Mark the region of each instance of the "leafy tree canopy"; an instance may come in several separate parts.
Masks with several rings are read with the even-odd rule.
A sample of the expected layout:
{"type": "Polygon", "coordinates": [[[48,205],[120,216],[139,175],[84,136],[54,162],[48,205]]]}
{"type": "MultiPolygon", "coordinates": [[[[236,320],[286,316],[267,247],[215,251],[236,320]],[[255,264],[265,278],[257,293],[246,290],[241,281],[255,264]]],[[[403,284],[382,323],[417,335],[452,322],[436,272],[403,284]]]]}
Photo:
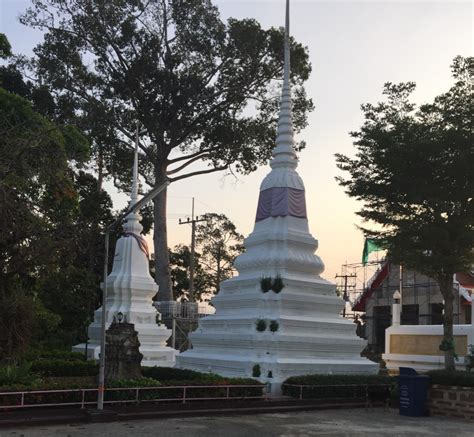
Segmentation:
{"type": "Polygon", "coordinates": [[[12,56],[11,46],[5,34],[1,33],[0,34],[0,59],[6,59],[12,56]]]}
{"type": "MultiPolygon", "coordinates": [[[[169,252],[170,258],[170,265],[174,299],[189,301],[189,297],[190,279],[189,281],[190,257],[191,253],[188,246],[180,244],[176,246],[169,252]]],[[[199,301],[207,300],[210,293],[209,286],[211,279],[206,271],[205,271],[201,262],[201,254],[195,251],[194,272],[194,300],[199,301]]]]}
{"type": "Polygon", "coordinates": [[[197,247],[201,254],[200,261],[204,268],[208,272],[212,284],[211,289],[213,294],[218,294],[221,282],[232,277],[234,272],[233,264],[236,257],[244,251],[243,240],[243,236],[237,231],[235,225],[223,214],[209,213],[205,215],[206,221],[198,225],[196,231],[196,239],[197,247]]]}
{"type": "Polygon", "coordinates": [[[103,249],[102,228],[111,221],[111,202],[109,196],[98,188],[97,179],[82,170],[89,157],[89,142],[76,127],[58,120],[54,99],[45,89],[26,81],[13,63],[0,67],[0,301],[0,355],[11,358],[20,353],[32,340],[61,339],[70,344],[83,334],[83,326],[97,305],[100,294],[98,283],[102,271],[101,256],[103,249]],[[49,101],[53,105],[41,104],[49,101]]]}

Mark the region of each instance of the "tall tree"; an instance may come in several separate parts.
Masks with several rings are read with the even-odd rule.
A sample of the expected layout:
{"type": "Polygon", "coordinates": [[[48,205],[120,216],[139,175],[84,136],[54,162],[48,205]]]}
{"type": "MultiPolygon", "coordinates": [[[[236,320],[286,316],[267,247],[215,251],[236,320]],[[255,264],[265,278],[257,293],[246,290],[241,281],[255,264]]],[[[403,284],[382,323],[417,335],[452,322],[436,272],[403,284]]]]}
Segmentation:
{"type": "MultiPolygon", "coordinates": [[[[175,300],[189,300],[190,279],[190,266],[191,252],[189,247],[185,245],[177,245],[169,252],[170,258],[170,266],[173,289],[173,295],[175,300]]],[[[198,301],[204,301],[210,293],[209,285],[210,281],[209,276],[201,264],[201,254],[195,251],[194,258],[194,298],[198,301]]]]}
{"type": "Polygon", "coordinates": [[[211,293],[216,295],[219,291],[221,282],[233,276],[234,269],[233,264],[236,257],[244,251],[243,240],[243,236],[237,232],[235,225],[223,214],[209,213],[205,215],[207,221],[197,226],[196,235],[196,239],[197,247],[201,254],[200,261],[210,278],[211,282],[211,293]]]}
{"type": "Polygon", "coordinates": [[[84,322],[90,317],[99,300],[100,292],[98,285],[102,269],[103,238],[102,230],[111,220],[111,201],[107,193],[98,190],[96,178],[82,170],[89,157],[89,143],[77,128],[58,119],[54,98],[43,88],[24,80],[14,63],[0,67],[0,319],[0,346],[8,357],[27,346],[32,334],[44,334],[49,330],[47,337],[72,341],[84,332],[84,322]]]}
{"type": "Polygon", "coordinates": [[[450,90],[434,99],[433,103],[423,105],[418,108],[408,100],[415,87],[415,83],[385,84],[384,92],[388,101],[375,105],[369,104],[361,105],[366,121],[359,131],[351,133],[357,149],[355,159],[338,154],[336,158],[338,167],[351,175],[349,179],[337,178],[350,196],[362,201],[364,207],[357,213],[367,222],[378,225],[376,229],[363,227],[365,235],[384,241],[392,260],[434,278],[439,285],[444,301],[444,339],[439,348],[445,351],[445,367],[450,370],[454,370],[453,304],[455,297],[453,286],[453,276],[456,272],[470,270],[474,262],[474,217],[473,198],[474,190],[472,121],[473,108],[472,83],[474,68],[474,58],[455,57],[452,69],[455,82],[450,90]]]}
{"type": "Polygon", "coordinates": [[[67,163],[66,140],[61,130],[32,109],[31,105],[24,99],[0,88],[0,267],[0,355],[12,357],[26,347],[33,332],[35,289],[37,277],[53,268],[57,248],[54,237],[58,215],[68,215],[74,206],[76,198],[67,163]]]}
{"type": "MultiPolygon", "coordinates": [[[[277,80],[282,76],[283,52],[283,33],[281,29],[264,29],[253,19],[221,21],[216,7],[207,0],[37,0],[21,19],[24,24],[46,31],[44,42],[34,49],[36,56],[32,65],[39,81],[53,89],[57,99],[79,118],[98,120],[94,128],[95,155],[101,168],[106,168],[118,184],[128,181],[128,167],[122,165],[130,160],[131,154],[127,140],[132,140],[136,120],[144,131],[139,147],[145,158],[141,160],[140,172],[149,185],[157,185],[168,177],[173,181],[222,170],[250,172],[269,158],[273,144],[278,104],[277,80]]],[[[156,279],[160,288],[158,300],[172,300],[167,241],[166,190],[154,199],[154,236],[156,279]]],[[[302,86],[311,71],[306,48],[291,40],[291,66],[294,95],[294,125],[298,131],[306,125],[306,113],[313,108],[302,86]]]]}

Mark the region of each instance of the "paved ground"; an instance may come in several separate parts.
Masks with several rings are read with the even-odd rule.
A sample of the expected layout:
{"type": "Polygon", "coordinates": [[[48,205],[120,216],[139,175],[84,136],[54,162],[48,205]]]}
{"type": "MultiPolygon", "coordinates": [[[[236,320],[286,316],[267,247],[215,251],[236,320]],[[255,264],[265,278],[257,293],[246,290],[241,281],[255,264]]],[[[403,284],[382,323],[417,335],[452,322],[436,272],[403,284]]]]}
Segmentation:
{"type": "Polygon", "coordinates": [[[189,437],[292,437],[327,436],[335,437],[390,436],[416,437],[420,436],[467,437],[474,437],[474,424],[466,421],[440,418],[408,418],[400,417],[397,411],[392,409],[385,411],[380,408],[372,409],[334,410],[222,417],[203,417],[121,422],[102,424],[70,425],[7,429],[0,430],[0,437],[75,437],[79,436],[96,437],[112,436],[117,437],[159,436],[168,437],[184,436],[189,437]]]}

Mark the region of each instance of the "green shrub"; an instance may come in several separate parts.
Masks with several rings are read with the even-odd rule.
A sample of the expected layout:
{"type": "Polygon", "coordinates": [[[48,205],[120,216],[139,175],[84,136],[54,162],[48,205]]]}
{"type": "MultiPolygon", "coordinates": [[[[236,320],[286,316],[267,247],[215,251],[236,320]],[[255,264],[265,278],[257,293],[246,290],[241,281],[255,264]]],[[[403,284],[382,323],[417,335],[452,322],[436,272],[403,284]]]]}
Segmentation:
{"type": "Polygon", "coordinates": [[[38,351],[32,351],[27,353],[25,359],[28,361],[35,361],[39,359],[52,360],[79,361],[85,361],[85,355],[80,352],[75,352],[62,350],[38,351]]]}
{"type": "Polygon", "coordinates": [[[265,320],[263,319],[258,319],[256,322],[256,327],[257,331],[262,332],[266,330],[267,324],[265,320]]]}
{"type": "Polygon", "coordinates": [[[261,375],[261,369],[259,364],[255,364],[252,369],[252,376],[255,377],[260,377],[261,375]]]}
{"type": "MultiPolygon", "coordinates": [[[[25,393],[24,402],[32,405],[52,403],[73,403],[81,402],[82,396],[81,392],[75,392],[74,389],[89,388],[97,388],[97,383],[92,381],[84,382],[84,378],[76,378],[81,381],[73,382],[71,378],[46,378],[43,380],[38,380],[25,384],[7,385],[0,388],[0,392],[12,392],[23,391],[27,392],[49,390],[68,390],[67,392],[55,393],[25,393]]],[[[20,405],[21,401],[21,395],[0,395],[0,409],[2,405],[20,405]]],[[[97,391],[87,392],[85,396],[85,401],[95,401],[97,398],[97,391]]]]}
{"type": "Polygon", "coordinates": [[[272,286],[272,290],[276,293],[277,293],[281,292],[284,287],[284,284],[281,277],[278,275],[277,275],[273,282],[272,286]]]}
{"type": "Polygon", "coordinates": [[[212,374],[207,377],[199,380],[183,381],[174,381],[170,380],[163,383],[161,388],[170,387],[169,389],[160,390],[160,398],[165,399],[174,399],[183,397],[183,389],[179,386],[188,386],[186,390],[186,398],[193,398],[226,397],[227,393],[227,388],[221,386],[232,385],[257,385],[260,387],[243,387],[245,388],[235,387],[229,388],[229,397],[262,396],[264,385],[254,379],[246,378],[226,378],[212,374]],[[190,386],[205,386],[207,385],[212,387],[191,388],[190,386]]]}
{"type": "Polygon", "coordinates": [[[69,376],[96,376],[99,372],[99,364],[94,361],[67,360],[57,359],[41,359],[32,363],[32,371],[42,376],[56,377],[69,376]]]}
{"type": "Polygon", "coordinates": [[[262,277],[261,282],[260,280],[261,289],[263,293],[267,293],[271,288],[272,290],[272,278],[270,277],[262,277]]]}
{"type": "Polygon", "coordinates": [[[110,381],[106,384],[107,388],[120,388],[143,387],[156,387],[161,386],[160,382],[152,378],[143,377],[139,379],[124,379],[114,380],[110,381]]]}
{"type": "Polygon", "coordinates": [[[25,384],[29,384],[38,380],[37,375],[33,374],[31,368],[31,363],[24,363],[16,365],[7,365],[0,367],[0,386],[6,385],[25,384]]]}
{"type": "Polygon", "coordinates": [[[271,332],[275,332],[278,331],[279,327],[279,323],[275,320],[272,320],[269,325],[269,328],[271,332]]]}
{"type": "MultiPolygon", "coordinates": [[[[118,401],[129,400],[133,402],[138,399],[135,388],[146,387],[150,389],[139,391],[138,400],[181,399],[184,389],[180,386],[188,386],[186,393],[186,398],[193,398],[226,397],[228,391],[230,397],[253,397],[262,396],[264,385],[250,378],[226,378],[212,374],[201,374],[205,376],[195,380],[169,380],[163,383],[151,378],[143,378],[136,380],[119,380],[111,381],[106,384],[107,389],[115,388],[124,390],[106,390],[104,400],[109,401],[118,401]],[[240,385],[257,385],[260,387],[237,387],[240,385]],[[224,385],[233,385],[238,386],[227,389],[224,385]],[[189,388],[189,386],[213,386],[211,387],[204,387],[189,388]]],[[[81,403],[82,393],[72,391],[79,388],[97,388],[97,382],[92,378],[47,378],[34,386],[14,385],[1,387],[2,392],[45,390],[69,390],[68,392],[58,393],[31,393],[25,395],[25,402],[33,404],[58,403],[81,403]]],[[[2,405],[20,404],[22,395],[1,395],[0,400],[0,409],[2,405]]],[[[85,392],[85,401],[95,402],[97,398],[97,391],[85,392]]]]}
{"type": "Polygon", "coordinates": [[[198,379],[207,375],[207,374],[202,373],[186,369],[173,368],[167,367],[158,367],[142,367],[141,369],[143,377],[152,378],[160,381],[175,380],[179,380],[183,381],[192,380],[198,379]]]}
{"type": "MultiPolygon", "coordinates": [[[[149,387],[157,387],[161,386],[160,382],[151,378],[141,378],[139,379],[125,379],[109,381],[106,385],[106,388],[123,388],[123,390],[114,390],[106,391],[104,397],[104,401],[132,400],[130,401],[136,400],[137,392],[132,388],[149,387]]],[[[138,400],[145,400],[160,399],[160,390],[149,390],[144,390],[139,392],[138,396],[138,400]]]]}
{"type": "Polygon", "coordinates": [[[303,376],[297,376],[288,378],[283,384],[282,389],[284,395],[299,398],[301,393],[304,399],[337,398],[365,398],[367,385],[371,386],[371,392],[373,393],[377,385],[391,385],[393,389],[396,385],[396,379],[393,377],[374,375],[307,375],[303,376]],[[299,387],[289,386],[285,384],[296,385],[301,385],[305,386],[301,392],[299,387]]]}
{"type": "Polygon", "coordinates": [[[430,376],[432,384],[444,385],[453,386],[470,387],[474,387],[474,373],[463,371],[455,371],[437,370],[426,372],[426,375],[430,376]]]}

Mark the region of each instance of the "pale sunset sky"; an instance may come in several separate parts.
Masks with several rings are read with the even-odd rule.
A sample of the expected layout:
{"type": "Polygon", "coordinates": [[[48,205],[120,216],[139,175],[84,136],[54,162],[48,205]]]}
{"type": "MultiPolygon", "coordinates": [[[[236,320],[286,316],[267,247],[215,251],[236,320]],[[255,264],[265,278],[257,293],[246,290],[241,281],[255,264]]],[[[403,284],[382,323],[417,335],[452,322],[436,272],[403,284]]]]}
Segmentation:
{"type": "MultiPolygon", "coordinates": [[[[348,132],[359,128],[363,121],[360,104],[370,102],[375,103],[382,99],[382,87],[385,82],[416,81],[417,87],[414,98],[417,103],[428,102],[451,86],[450,64],[455,55],[472,56],[473,16],[472,4],[468,1],[343,1],[291,0],[291,34],[298,41],[308,47],[313,71],[306,85],[307,94],[314,100],[316,110],[309,115],[309,126],[298,136],[307,142],[307,147],[300,155],[299,172],[305,183],[307,208],[311,233],[319,240],[318,254],[327,266],[322,276],[332,281],[344,262],[360,262],[364,238],[355,226],[360,222],[355,213],[359,206],[357,202],[347,197],[334,179],[339,173],[335,164],[334,153],[354,154],[354,149],[348,132]]],[[[195,197],[196,213],[216,212],[225,214],[234,222],[241,233],[247,236],[253,229],[260,182],[269,171],[269,166],[264,166],[251,175],[225,178],[218,173],[181,181],[169,186],[168,219],[169,244],[190,243],[190,227],[178,225],[178,218],[189,216],[191,211],[191,197],[195,197]]],[[[223,19],[253,17],[265,28],[284,25],[284,0],[215,0],[223,19]]],[[[24,0],[0,0],[0,31],[7,35],[15,53],[31,55],[33,47],[42,39],[41,33],[21,25],[16,17],[27,8],[29,2],[24,0]]],[[[115,208],[123,208],[128,197],[110,188],[115,208]]]]}

